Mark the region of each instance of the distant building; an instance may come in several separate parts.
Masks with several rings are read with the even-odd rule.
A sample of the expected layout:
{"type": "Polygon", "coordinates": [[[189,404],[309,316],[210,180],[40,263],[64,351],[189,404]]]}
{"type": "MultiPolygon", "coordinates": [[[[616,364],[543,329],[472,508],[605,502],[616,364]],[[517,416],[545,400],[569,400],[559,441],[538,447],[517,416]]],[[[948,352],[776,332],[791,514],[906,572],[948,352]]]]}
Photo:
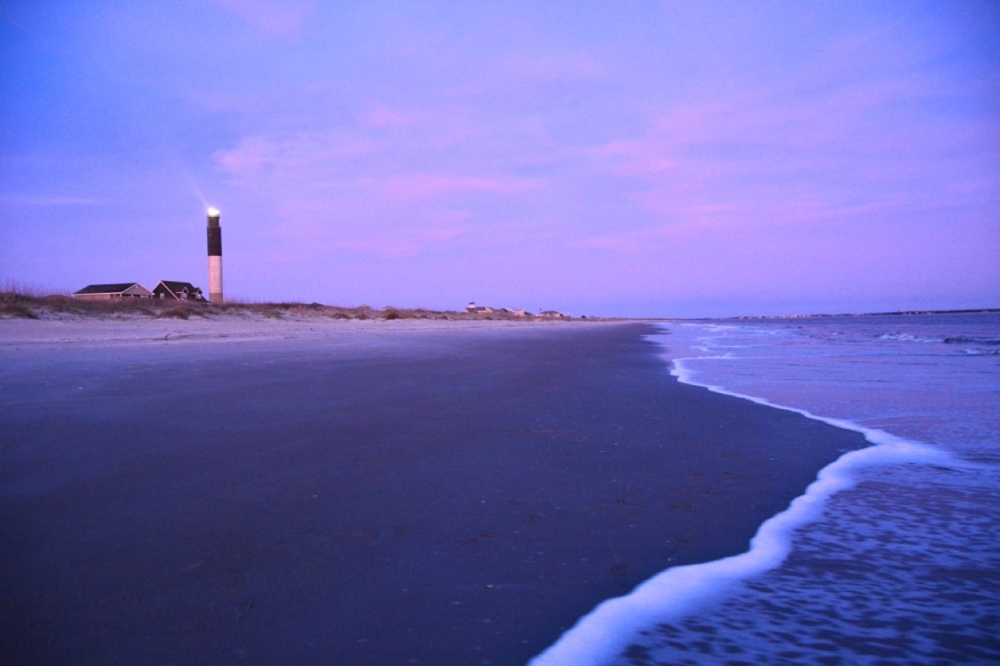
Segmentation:
{"type": "Polygon", "coordinates": [[[202,290],[187,282],[171,281],[161,280],[152,293],[154,298],[165,299],[186,300],[202,302],[205,301],[202,290]]]}
{"type": "Polygon", "coordinates": [[[518,317],[524,317],[530,315],[523,309],[512,309],[503,307],[496,310],[497,313],[518,317]]]}
{"type": "Polygon", "coordinates": [[[475,302],[470,302],[464,311],[470,314],[488,314],[493,313],[505,316],[522,317],[531,317],[533,315],[524,309],[513,309],[505,307],[495,308],[484,306],[477,306],[475,302]]]}
{"type": "Polygon", "coordinates": [[[491,308],[486,306],[477,306],[474,302],[470,302],[468,306],[465,309],[466,312],[475,314],[478,313],[492,313],[495,311],[491,308]]]}
{"type": "Polygon", "coordinates": [[[116,283],[114,284],[101,284],[89,285],[78,291],[73,294],[74,298],[82,300],[108,300],[128,298],[150,298],[153,293],[138,283],[116,283]]]}
{"type": "Polygon", "coordinates": [[[571,318],[570,314],[567,314],[552,310],[547,310],[539,313],[536,317],[547,318],[571,318]]]}

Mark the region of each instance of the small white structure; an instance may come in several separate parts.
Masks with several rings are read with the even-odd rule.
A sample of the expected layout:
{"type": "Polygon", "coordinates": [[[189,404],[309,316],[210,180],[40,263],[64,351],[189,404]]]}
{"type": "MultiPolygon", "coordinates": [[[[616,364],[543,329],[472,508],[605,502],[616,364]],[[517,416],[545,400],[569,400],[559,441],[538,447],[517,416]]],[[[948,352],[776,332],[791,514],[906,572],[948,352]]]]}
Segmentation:
{"type": "Polygon", "coordinates": [[[466,312],[474,314],[493,313],[494,311],[491,307],[483,306],[477,306],[474,301],[470,301],[469,305],[465,309],[466,312]]]}

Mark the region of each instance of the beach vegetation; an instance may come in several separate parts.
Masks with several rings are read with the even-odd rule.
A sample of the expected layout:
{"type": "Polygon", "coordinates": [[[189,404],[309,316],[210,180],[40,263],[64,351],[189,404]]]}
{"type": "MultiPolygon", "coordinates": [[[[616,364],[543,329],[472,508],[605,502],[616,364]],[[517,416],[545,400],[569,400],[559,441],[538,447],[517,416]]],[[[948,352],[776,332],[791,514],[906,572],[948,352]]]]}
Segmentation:
{"type": "Polygon", "coordinates": [[[379,309],[366,305],[351,307],[325,305],[317,302],[265,302],[231,299],[220,305],[202,301],[149,298],[137,298],[98,300],[79,300],[66,293],[53,293],[7,281],[0,285],[0,319],[109,319],[136,318],[188,320],[192,318],[212,319],[222,317],[273,319],[309,319],[394,321],[399,320],[534,320],[536,316],[506,309],[492,309],[488,312],[442,310],[389,306],[379,309]]]}

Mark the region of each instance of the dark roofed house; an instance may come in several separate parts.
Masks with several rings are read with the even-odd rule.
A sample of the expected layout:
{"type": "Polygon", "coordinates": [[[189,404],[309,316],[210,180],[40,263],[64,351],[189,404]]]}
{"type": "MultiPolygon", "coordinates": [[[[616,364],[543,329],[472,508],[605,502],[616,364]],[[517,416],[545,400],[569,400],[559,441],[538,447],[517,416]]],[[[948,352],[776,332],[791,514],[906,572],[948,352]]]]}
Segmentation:
{"type": "Polygon", "coordinates": [[[113,284],[101,284],[89,285],[78,291],[73,294],[74,298],[82,300],[107,300],[127,298],[148,298],[153,294],[139,283],[115,283],[113,284]]]}
{"type": "Polygon", "coordinates": [[[190,283],[185,282],[161,280],[152,292],[155,298],[198,301],[205,301],[202,291],[190,283]]]}

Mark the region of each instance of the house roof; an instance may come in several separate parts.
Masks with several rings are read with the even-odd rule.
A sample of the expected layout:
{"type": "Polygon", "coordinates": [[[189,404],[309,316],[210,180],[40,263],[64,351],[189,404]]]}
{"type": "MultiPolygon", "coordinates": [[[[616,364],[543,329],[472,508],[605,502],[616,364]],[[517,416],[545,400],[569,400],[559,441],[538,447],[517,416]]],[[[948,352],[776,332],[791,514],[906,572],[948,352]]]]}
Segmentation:
{"type": "Polygon", "coordinates": [[[137,286],[142,287],[138,282],[124,283],[100,284],[89,285],[78,291],[74,294],[92,294],[115,293],[121,293],[133,287],[137,286]]]}
{"type": "Polygon", "coordinates": [[[200,291],[200,289],[187,282],[175,281],[161,280],[156,287],[162,285],[173,292],[177,292],[182,291],[186,288],[190,292],[200,291]]]}
{"type": "Polygon", "coordinates": [[[194,286],[190,283],[186,282],[161,280],[154,289],[153,294],[162,297],[167,294],[171,297],[178,300],[204,300],[201,289],[194,286]]]}

